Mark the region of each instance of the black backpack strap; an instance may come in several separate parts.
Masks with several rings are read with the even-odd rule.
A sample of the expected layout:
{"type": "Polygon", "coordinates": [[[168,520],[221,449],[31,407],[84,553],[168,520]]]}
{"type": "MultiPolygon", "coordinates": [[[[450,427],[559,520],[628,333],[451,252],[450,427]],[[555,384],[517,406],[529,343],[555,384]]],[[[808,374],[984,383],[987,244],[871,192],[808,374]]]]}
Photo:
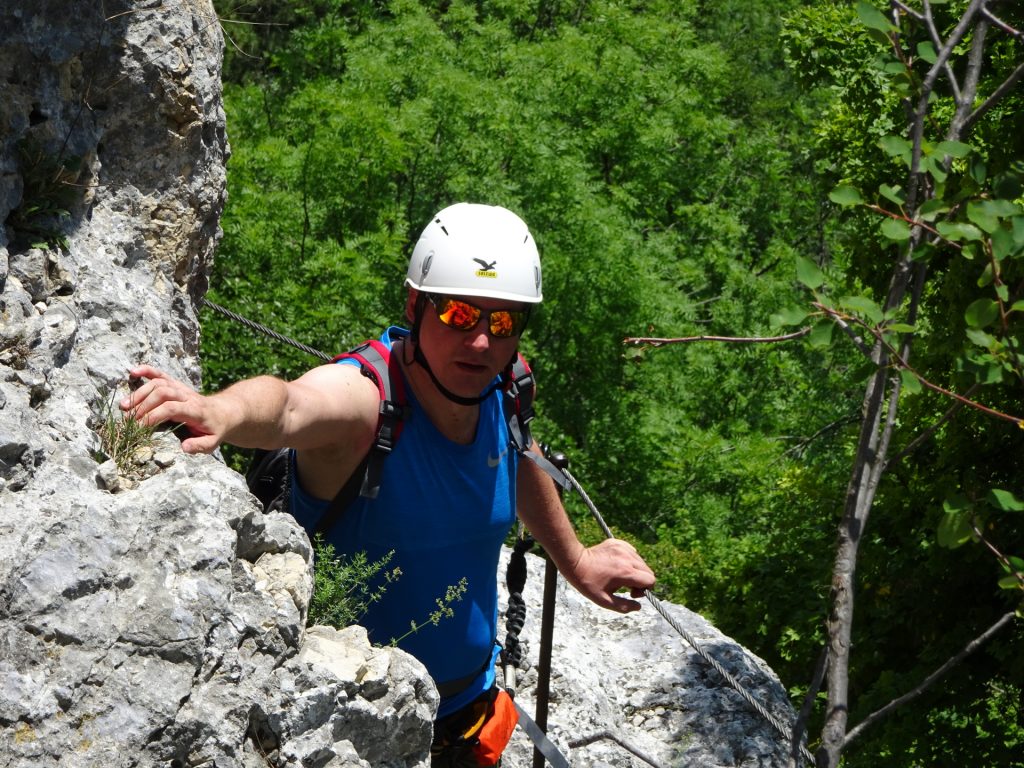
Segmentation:
{"type": "Polygon", "coordinates": [[[321,535],[326,539],[329,533],[341,518],[346,509],[354,502],[359,495],[359,490],[362,484],[369,459],[368,455],[353,472],[345,484],[332,500],[328,508],[320,518],[314,530],[310,535],[312,539],[317,535],[321,535]]]}
{"type": "Polygon", "coordinates": [[[532,461],[561,487],[567,490],[571,488],[571,483],[563,472],[542,455],[532,449],[533,441],[530,429],[530,423],[535,415],[533,405],[536,385],[532,371],[524,357],[520,354],[505,373],[507,380],[504,390],[503,407],[512,449],[532,461]]]}

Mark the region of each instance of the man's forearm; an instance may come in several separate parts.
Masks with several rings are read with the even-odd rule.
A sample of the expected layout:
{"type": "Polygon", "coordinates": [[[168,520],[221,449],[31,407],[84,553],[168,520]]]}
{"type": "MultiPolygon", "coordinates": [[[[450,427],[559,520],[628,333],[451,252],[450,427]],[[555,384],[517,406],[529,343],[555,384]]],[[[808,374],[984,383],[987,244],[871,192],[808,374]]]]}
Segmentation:
{"type": "Polygon", "coordinates": [[[222,441],[239,447],[274,449],[288,444],[287,416],[289,395],[286,382],[271,376],[261,376],[235,383],[226,389],[209,397],[209,403],[223,427],[222,441]]]}
{"type": "Polygon", "coordinates": [[[602,607],[621,612],[630,612],[640,608],[640,602],[616,593],[627,589],[635,599],[655,584],[654,574],[630,543],[620,539],[608,539],[588,548],[581,544],[570,522],[552,481],[541,469],[528,460],[522,460],[517,489],[520,495],[518,513],[535,538],[539,541],[566,580],[582,594],[602,607]]]}

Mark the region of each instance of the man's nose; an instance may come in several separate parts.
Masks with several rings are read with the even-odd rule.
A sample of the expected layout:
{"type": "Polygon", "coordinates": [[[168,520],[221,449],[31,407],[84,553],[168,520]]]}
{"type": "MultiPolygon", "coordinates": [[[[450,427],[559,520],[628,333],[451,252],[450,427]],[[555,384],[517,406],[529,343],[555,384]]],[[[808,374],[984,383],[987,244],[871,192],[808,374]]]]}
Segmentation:
{"type": "Polygon", "coordinates": [[[485,324],[482,320],[477,326],[468,333],[465,342],[467,347],[479,352],[483,352],[489,350],[490,340],[485,324]]]}

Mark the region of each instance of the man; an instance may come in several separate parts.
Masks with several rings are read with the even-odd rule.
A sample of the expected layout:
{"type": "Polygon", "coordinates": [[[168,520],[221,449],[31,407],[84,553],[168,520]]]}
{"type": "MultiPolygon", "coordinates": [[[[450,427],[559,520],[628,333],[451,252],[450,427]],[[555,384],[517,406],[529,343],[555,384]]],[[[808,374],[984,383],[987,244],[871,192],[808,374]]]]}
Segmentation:
{"type": "MultiPolygon", "coordinates": [[[[629,543],[613,539],[586,549],[575,536],[551,479],[534,464],[511,451],[497,383],[516,356],[519,339],[533,306],[542,300],[540,261],[533,238],[520,217],[501,207],[462,203],[443,209],[426,227],[409,262],[405,313],[412,330],[388,329],[381,341],[390,346],[404,380],[410,412],[394,451],[384,460],[378,497],[353,501],[326,536],[339,554],[365,553],[371,563],[394,551],[389,566],[403,573],[363,617],[372,641],[383,643],[407,633],[411,621],[424,621],[449,588],[465,582],[466,596],[451,605],[455,614],[404,638],[399,645],[421,659],[436,682],[442,697],[437,718],[450,722],[493,688],[495,677],[497,606],[496,574],[500,547],[517,513],[571,585],[600,606],[624,613],[640,608],[639,603],[615,592],[627,588],[637,598],[655,582],[653,573],[629,543]]],[[[290,511],[311,532],[339,490],[360,467],[376,437],[380,404],[378,387],[354,365],[328,363],[289,382],[266,376],[243,381],[207,397],[147,365],[131,370],[131,376],[148,380],[120,404],[146,424],[184,423],[190,434],[182,443],[185,453],[211,452],[223,443],[256,448],[291,447],[295,474],[290,511]]]]}

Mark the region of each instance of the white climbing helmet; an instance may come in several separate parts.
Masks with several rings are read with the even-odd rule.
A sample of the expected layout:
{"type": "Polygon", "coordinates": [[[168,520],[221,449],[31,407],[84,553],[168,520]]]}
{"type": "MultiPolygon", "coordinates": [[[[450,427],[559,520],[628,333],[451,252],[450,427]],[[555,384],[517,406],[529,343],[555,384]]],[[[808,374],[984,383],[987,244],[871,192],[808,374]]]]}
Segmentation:
{"type": "Polygon", "coordinates": [[[540,259],[536,245],[525,223],[517,215],[502,207],[462,202],[452,205],[439,212],[425,228],[414,249],[408,268],[406,284],[420,291],[431,293],[496,298],[528,303],[538,303],[542,300],[540,259]]]}

